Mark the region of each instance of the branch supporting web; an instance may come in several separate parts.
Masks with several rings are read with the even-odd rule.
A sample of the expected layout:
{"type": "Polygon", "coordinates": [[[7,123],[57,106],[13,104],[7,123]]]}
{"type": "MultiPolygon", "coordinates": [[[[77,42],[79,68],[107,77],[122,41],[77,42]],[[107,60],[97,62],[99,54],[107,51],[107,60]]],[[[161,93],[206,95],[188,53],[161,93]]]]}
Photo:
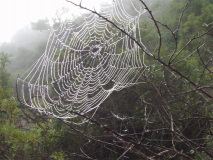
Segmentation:
{"type": "MultiPolygon", "coordinates": [[[[83,114],[90,112],[94,113],[103,101],[114,91],[118,91],[133,85],[137,83],[139,78],[143,74],[149,69],[144,62],[145,54],[142,49],[140,49],[136,43],[110,23],[95,14],[88,13],[72,21],[68,21],[59,27],[59,29],[51,31],[45,52],[26,73],[17,79],[18,90],[20,97],[26,105],[46,114],[50,114],[58,118],[69,119],[78,116],[71,111],[74,111],[83,114]]],[[[139,21],[141,16],[145,11],[141,6],[140,8],[131,1],[127,7],[124,6],[125,0],[118,0],[112,4],[103,5],[99,14],[111,21],[121,28],[132,37],[142,44],[139,26],[139,21]]]]}

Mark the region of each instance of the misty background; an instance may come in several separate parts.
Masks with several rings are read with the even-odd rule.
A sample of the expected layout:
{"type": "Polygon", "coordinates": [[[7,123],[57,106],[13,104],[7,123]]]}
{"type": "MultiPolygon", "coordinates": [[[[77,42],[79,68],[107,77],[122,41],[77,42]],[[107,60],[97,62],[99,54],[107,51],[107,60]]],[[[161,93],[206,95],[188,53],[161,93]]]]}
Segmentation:
{"type": "MultiPolygon", "coordinates": [[[[148,12],[140,16],[140,22],[135,33],[140,35],[142,43],[156,56],[156,60],[148,56],[143,59],[150,70],[142,71],[140,81],[144,82],[111,94],[101,105],[94,116],[92,112],[85,116],[90,116],[101,125],[88,122],[74,127],[77,131],[73,130],[72,123],[66,124],[67,120],[63,121],[38,112],[17,101],[17,97],[22,94],[30,95],[32,104],[37,102],[40,107],[45,107],[41,95],[28,94],[28,87],[22,87],[25,91],[21,93],[17,92],[19,87],[16,83],[17,76],[23,75],[39,58],[45,51],[50,31],[57,28],[66,20],[76,19],[72,23],[78,26],[84,22],[84,11],[63,0],[0,0],[0,122],[0,159],[30,159],[34,160],[41,159],[61,160],[74,159],[94,159],[107,160],[124,159],[143,159],[143,154],[151,159],[160,158],[182,160],[186,158],[199,160],[212,159],[203,151],[210,151],[213,158],[213,113],[213,98],[206,97],[203,93],[207,93],[212,96],[213,92],[213,30],[209,28],[213,28],[213,0],[192,0],[184,10],[188,0],[144,0],[154,17],[158,21],[162,40],[161,50],[158,52],[159,40],[159,34],[148,12]],[[181,14],[182,19],[179,30],[178,26],[181,14]],[[193,38],[199,29],[199,37],[193,38]],[[92,141],[88,137],[97,140],[92,141]],[[171,130],[174,123],[175,128],[171,130]],[[174,68],[172,72],[170,67],[174,68]]],[[[93,5],[97,12],[104,2],[110,3],[115,0],[82,0],[82,5],[93,10],[93,5]]],[[[123,2],[126,11],[133,16],[136,10],[129,5],[130,0],[118,0],[123,2]]],[[[144,7],[139,0],[131,0],[137,8],[144,7]]],[[[76,123],[82,122],[83,116],[69,121],[76,123]]],[[[124,46],[117,44],[116,50],[122,50],[124,46]]],[[[56,54],[57,59],[61,63],[63,59],[56,54]]],[[[55,92],[50,89],[50,93],[54,99],[55,92]]],[[[81,0],[71,0],[77,4],[81,0]]],[[[67,102],[62,95],[60,100],[67,102]]],[[[107,89],[112,86],[102,85],[107,89]]],[[[33,88],[36,94],[37,86],[33,88]]],[[[60,85],[51,85],[55,88],[60,85]]],[[[116,74],[120,72],[111,71],[116,74]]],[[[64,51],[60,51],[62,56],[64,51]]],[[[89,91],[84,91],[88,95],[89,91]]],[[[53,72],[57,71],[54,67],[53,72]]]]}
{"type": "MultiPolygon", "coordinates": [[[[21,0],[17,1],[13,0],[9,0],[5,1],[1,0],[0,3],[0,20],[1,24],[0,29],[0,53],[4,52],[5,54],[9,55],[10,62],[7,68],[7,70],[12,74],[11,81],[13,84],[18,75],[22,75],[44,52],[48,37],[52,28],[57,29],[61,23],[67,20],[71,20],[76,17],[86,12],[85,11],[73,5],[65,0],[26,0],[21,0]]],[[[86,6],[91,9],[99,10],[101,4],[111,1],[112,0],[99,0],[87,1],[82,1],[82,6],[86,6]]],[[[80,0],[78,0],[75,2],[80,3],[80,0]]]]}

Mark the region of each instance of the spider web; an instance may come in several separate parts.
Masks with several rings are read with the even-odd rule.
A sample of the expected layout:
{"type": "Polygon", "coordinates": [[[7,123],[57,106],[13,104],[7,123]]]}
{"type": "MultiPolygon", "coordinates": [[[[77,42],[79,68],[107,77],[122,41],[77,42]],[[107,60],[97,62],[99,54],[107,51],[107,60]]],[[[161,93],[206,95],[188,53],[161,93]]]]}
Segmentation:
{"type": "MultiPolygon", "coordinates": [[[[82,16],[72,21],[68,21],[63,24],[56,30],[51,31],[45,52],[43,54],[28,71],[17,80],[19,94],[25,105],[44,113],[59,118],[68,119],[78,117],[72,111],[84,114],[89,112],[94,114],[102,102],[114,91],[118,91],[138,83],[138,79],[150,68],[145,65],[145,53],[138,46],[138,45],[125,34],[120,31],[110,23],[96,15],[89,13],[82,16]]],[[[117,0],[116,2],[109,4],[103,6],[99,14],[111,21],[121,28],[132,37],[142,44],[141,39],[139,23],[141,15],[146,11],[132,2],[128,3],[128,7],[125,6],[126,1],[122,0],[117,0]]]]}

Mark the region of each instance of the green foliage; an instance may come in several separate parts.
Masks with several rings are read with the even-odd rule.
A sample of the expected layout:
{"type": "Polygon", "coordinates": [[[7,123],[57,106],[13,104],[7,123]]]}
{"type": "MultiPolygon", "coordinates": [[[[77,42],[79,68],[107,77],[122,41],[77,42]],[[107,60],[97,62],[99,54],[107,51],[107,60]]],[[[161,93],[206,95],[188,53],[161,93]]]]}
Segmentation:
{"type": "Polygon", "coordinates": [[[0,93],[0,159],[61,159],[61,160],[65,158],[65,154],[56,147],[61,145],[61,140],[66,134],[66,129],[59,128],[57,124],[56,120],[49,119],[45,120],[40,115],[30,111],[25,111],[15,99],[11,96],[12,92],[9,87],[9,81],[10,79],[9,74],[6,69],[6,67],[10,60],[7,54],[1,53],[0,62],[0,76],[1,80],[0,93]]]}
{"type": "MultiPolygon", "coordinates": [[[[0,129],[1,127],[0,134],[0,159],[50,159],[48,158],[57,159],[64,159],[65,155],[57,147],[61,140],[60,140],[63,134],[63,128],[61,132],[54,124],[56,120],[38,121],[31,121],[30,125],[23,113],[18,106],[17,101],[10,97],[9,92],[5,91],[0,87],[0,129]]],[[[28,116],[36,117],[36,115],[32,115],[28,111],[28,116]]]]}
{"type": "Polygon", "coordinates": [[[6,68],[9,63],[10,63],[9,56],[3,53],[3,52],[1,53],[0,54],[0,85],[1,85],[3,89],[8,89],[9,85],[9,81],[10,75],[7,71],[6,68]]]}
{"type": "MultiPolygon", "coordinates": [[[[191,120],[190,117],[198,117],[197,113],[202,113],[202,116],[208,116],[212,117],[212,104],[206,102],[206,98],[195,92],[187,92],[192,90],[192,85],[186,82],[177,75],[175,75],[162,66],[145,56],[145,62],[147,66],[152,66],[147,73],[149,79],[141,78],[142,83],[112,94],[101,106],[94,117],[111,129],[119,132],[124,135],[129,134],[142,133],[144,129],[145,121],[150,111],[151,115],[146,128],[148,130],[160,129],[168,126],[167,122],[170,121],[165,104],[153,86],[153,84],[160,89],[161,94],[171,109],[176,123],[175,130],[179,131],[185,136],[190,139],[199,139],[198,143],[202,143],[210,141],[212,137],[206,121],[203,118],[191,120]],[[159,115],[164,115],[163,118],[159,115]]],[[[30,110],[19,104],[10,95],[12,94],[10,86],[10,75],[6,70],[10,60],[8,54],[0,53],[0,159],[72,159],[71,153],[81,153],[78,148],[83,148],[86,154],[99,159],[116,159],[125,152],[116,148],[90,141],[72,131],[66,126],[59,121],[30,110]]],[[[210,72],[206,70],[203,64],[207,64],[212,55],[213,47],[213,38],[206,35],[199,40],[195,40],[179,54],[172,65],[176,69],[185,75],[191,80],[196,83],[204,86],[213,84],[212,78],[210,72]],[[204,44],[204,48],[196,49],[200,44],[204,44]]],[[[44,51],[46,35],[36,32],[34,33],[22,31],[13,39],[19,46],[4,44],[0,48],[14,55],[10,69],[13,74],[17,72],[23,72],[33,64],[44,51]],[[28,40],[33,39],[30,43],[33,48],[29,48],[28,40]],[[23,42],[18,43],[18,39],[23,39],[23,42]],[[36,42],[37,37],[43,37],[36,42]]],[[[183,15],[178,34],[178,38],[177,53],[190,40],[203,25],[205,26],[199,31],[199,35],[203,33],[209,29],[208,24],[213,22],[213,2],[209,0],[204,1],[196,0],[192,0],[188,6],[183,15]]],[[[175,32],[180,17],[187,0],[178,1],[173,0],[169,3],[169,1],[159,1],[156,3],[152,3],[151,7],[157,20],[169,26],[175,32]]],[[[156,29],[152,21],[145,15],[140,28],[142,42],[152,53],[156,54],[159,37],[156,29]]],[[[162,46],[160,55],[162,60],[167,63],[176,46],[170,32],[163,26],[159,25],[162,35],[162,46]]],[[[143,142],[154,146],[155,145],[172,148],[171,135],[165,131],[157,133],[145,133],[143,142]]],[[[95,125],[89,124],[75,127],[84,134],[88,134],[106,141],[113,143],[118,140],[114,139],[102,129],[95,125]]],[[[208,156],[200,151],[196,151],[177,138],[174,145],[179,152],[183,151],[192,158],[199,159],[203,159],[208,156]]],[[[47,20],[40,20],[36,23],[32,23],[32,28],[43,31],[48,29],[49,25],[47,20]]],[[[58,27],[62,21],[61,16],[66,10],[61,13],[57,12],[57,16],[54,20],[54,27],[58,27]]],[[[62,51],[61,54],[56,53],[54,58],[61,61],[66,51],[62,51]]],[[[213,146],[212,141],[203,147],[210,150],[213,146]]],[[[83,20],[83,16],[74,22],[79,25],[83,20]]],[[[127,153],[130,159],[137,159],[137,156],[127,153]]],[[[116,50],[118,54],[122,51],[120,43],[116,50]]],[[[134,140],[141,137],[138,135],[131,138],[134,140]]],[[[209,68],[213,71],[212,63],[209,63],[209,68]]],[[[108,90],[111,86],[109,85],[104,87],[108,90]]]]}

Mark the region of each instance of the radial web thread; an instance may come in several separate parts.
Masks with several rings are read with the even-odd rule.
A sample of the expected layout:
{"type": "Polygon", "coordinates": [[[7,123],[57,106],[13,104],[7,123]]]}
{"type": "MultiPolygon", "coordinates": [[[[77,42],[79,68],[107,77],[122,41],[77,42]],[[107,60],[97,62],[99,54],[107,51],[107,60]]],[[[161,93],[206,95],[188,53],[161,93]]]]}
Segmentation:
{"type": "MultiPolygon", "coordinates": [[[[52,30],[44,53],[27,72],[20,77],[17,81],[19,96],[27,106],[49,115],[59,118],[68,119],[78,117],[72,111],[84,114],[90,112],[94,114],[97,109],[104,100],[114,91],[118,91],[122,89],[136,84],[141,75],[149,69],[144,62],[146,56],[143,51],[146,50],[145,45],[143,50],[132,40],[128,36],[117,29],[110,23],[94,14],[88,13],[74,20],[65,22],[56,30],[52,30]]],[[[144,9],[130,1],[128,7],[124,6],[125,0],[118,0],[111,4],[103,5],[99,14],[111,21],[135,39],[142,45],[139,25],[141,16],[145,13],[144,9]]]]}

